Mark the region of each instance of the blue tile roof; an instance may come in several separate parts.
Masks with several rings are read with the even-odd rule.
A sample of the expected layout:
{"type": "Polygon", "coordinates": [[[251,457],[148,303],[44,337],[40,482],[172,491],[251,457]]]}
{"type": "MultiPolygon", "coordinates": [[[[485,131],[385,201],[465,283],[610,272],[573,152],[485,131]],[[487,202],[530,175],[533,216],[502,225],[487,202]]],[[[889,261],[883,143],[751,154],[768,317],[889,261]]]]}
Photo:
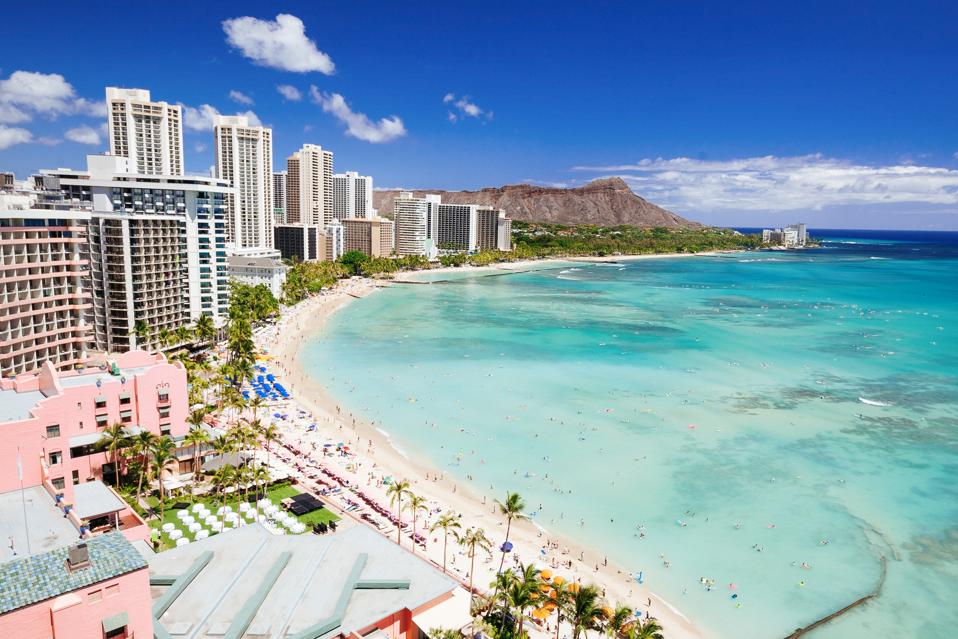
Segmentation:
{"type": "Polygon", "coordinates": [[[121,533],[115,532],[97,536],[87,540],[91,566],[71,573],[67,570],[66,563],[69,547],[64,547],[0,564],[0,614],[2,614],[122,575],[147,567],[147,563],[121,533]]]}

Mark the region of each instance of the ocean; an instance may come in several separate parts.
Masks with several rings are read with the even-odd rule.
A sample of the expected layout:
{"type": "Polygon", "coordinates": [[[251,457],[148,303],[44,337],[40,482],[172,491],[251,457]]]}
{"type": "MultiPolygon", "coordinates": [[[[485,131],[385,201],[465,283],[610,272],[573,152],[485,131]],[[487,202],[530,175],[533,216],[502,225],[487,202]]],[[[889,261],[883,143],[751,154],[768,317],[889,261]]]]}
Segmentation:
{"type": "Polygon", "coordinates": [[[759,252],[601,264],[571,263],[519,274],[462,275],[431,285],[396,285],[346,307],[301,352],[304,368],[330,389],[343,405],[384,427],[406,455],[422,455],[491,496],[521,492],[537,525],[574,537],[643,577],[647,584],[709,633],[720,638],[780,638],[872,592],[885,574],[880,597],[815,631],[815,637],[851,639],[890,637],[952,638],[958,625],[958,291],[958,233],[811,231],[823,247],[796,252],[759,252]]]}

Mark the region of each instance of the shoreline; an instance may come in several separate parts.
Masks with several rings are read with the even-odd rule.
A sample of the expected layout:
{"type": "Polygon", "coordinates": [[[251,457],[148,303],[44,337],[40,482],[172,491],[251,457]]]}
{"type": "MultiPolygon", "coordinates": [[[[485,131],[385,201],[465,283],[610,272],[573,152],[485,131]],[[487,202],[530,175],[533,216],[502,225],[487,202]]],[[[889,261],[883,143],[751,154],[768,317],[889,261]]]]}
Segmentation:
{"type": "MultiPolygon", "coordinates": [[[[408,479],[414,492],[448,510],[461,514],[462,528],[483,527],[493,542],[493,556],[497,555],[505,525],[501,516],[494,514],[494,498],[503,496],[479,494],[466,482],[450,476],[425,456],[410,456],[391,439],[388,424],[368,423],[347,411],[321,383],[305,371],[299,362],[299,352],[310,339],[322,336],[328,319],[355,299],[362,298],[391,283],[378,280],[353,278],[342,282],[332,289],[302,302],[288,311],[277,324],[274,339],[266,346],[284,375],[293,399],[326,425],[338,427],[357,452],[358,466],[364,470],[408,479]]],[[[638,611],[646,611],[658,619],[669,639],[704,639],[705,634],[673,605],[636,581],[629,570],[610,562],[585,543],[527,520],[514,522],[510,539],[514,545],[513,553],[526,563],[535,563],[565,577],[595,583],[604,593],[609,605],[626,604],[638,611]],[[548,553],[552,566],[542,550],[547,541],[551,543],[548,553]],[[562,561],[561,567],[553,568],[556,561],[562,561]]],[[[534,260],[477,267],[452,267],[415,272],[456,271],[472,273],[483,271],[519,271],[537,265],[547,268],[572,261],[615,261],[630,259],[623,256],[604,258],[534,260]]],[[[475,587],[484,591],[496,572],[497,564],[477,554],[475,587]]],[[[442,535],[423,554],[442,567],[442,535]]],[[[657,254],[630,257],[636,259],[702,255],[697,254],[657,254]]],[[[454,543],[450,545],[450,557],[457,555],[468,565],[468,560],[454,543]]],[[[302,442],[305,433],[288,432],[283,433],[302,442]]],[[[362,489],[379,497],[376,490],[368,484],[362,489]]],[[[361,483],[362,473],[356,472],[355,481],[361,483]]],[[[419,525],[419,531],[425,533],[425,526],[419,525]]]]}
{"type": "Polygon", "coordinates": [[[558,265],[573,263],[608,263],[629,262],[656,259],[691,257],[705,257],[746,252],[745,249],[728,249],[690,253],[666,253],[632,254],[601,256],[585,256],[555,257],[521,260],[510,262],[499,262],[484,266],[469,265],[440,267],[396,273],[392,279],[387,281],[402,283],[429,283],[416,277],[426,274],[466,273],[475,274],[486,272],[522,272],[554,268],[558,265]]]}

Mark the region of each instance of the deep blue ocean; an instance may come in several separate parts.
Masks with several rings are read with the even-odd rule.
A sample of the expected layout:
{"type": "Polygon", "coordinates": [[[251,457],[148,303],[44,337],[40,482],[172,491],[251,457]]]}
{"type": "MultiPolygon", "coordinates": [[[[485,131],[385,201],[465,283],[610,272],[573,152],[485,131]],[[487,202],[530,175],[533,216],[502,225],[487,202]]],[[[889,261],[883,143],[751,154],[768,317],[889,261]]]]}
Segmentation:
{"type": "Polygon", "coordinates": [[[432,285],[396,285],[346,307],[301,353],[302,363],[350,409],[382,425],[406,454],[424,456],[493,497],[517,489],[534,505],[536,524],[580,539],[643,577],[650,587],[714,635],[727,638],[780,638],[872,591],[886,572],[881,597],[814,633],[824,639],[951,638],[958,626],[958,292],[958,232],[809,230],[823,247],[801,251],[760,251],[716,256],[628,261],[612,264],[567,263],[529,272],[491,277],[458,273],[432,285]],[[710,591],[700,586],[703,576],[719,585],[710,591]]]}

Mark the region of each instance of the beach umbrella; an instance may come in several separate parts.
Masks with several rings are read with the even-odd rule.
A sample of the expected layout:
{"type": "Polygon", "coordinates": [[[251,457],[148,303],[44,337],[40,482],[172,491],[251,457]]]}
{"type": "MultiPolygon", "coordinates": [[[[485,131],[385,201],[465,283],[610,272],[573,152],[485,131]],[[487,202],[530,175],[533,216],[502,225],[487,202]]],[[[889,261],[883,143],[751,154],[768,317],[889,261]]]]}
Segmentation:
{"type": "Polygon", "coordinates": [[[506,541],[501,545],[500,549],[503,553],[507,553],[511,551],[513,549],[513,545],[512,542],[506,541]]]}

